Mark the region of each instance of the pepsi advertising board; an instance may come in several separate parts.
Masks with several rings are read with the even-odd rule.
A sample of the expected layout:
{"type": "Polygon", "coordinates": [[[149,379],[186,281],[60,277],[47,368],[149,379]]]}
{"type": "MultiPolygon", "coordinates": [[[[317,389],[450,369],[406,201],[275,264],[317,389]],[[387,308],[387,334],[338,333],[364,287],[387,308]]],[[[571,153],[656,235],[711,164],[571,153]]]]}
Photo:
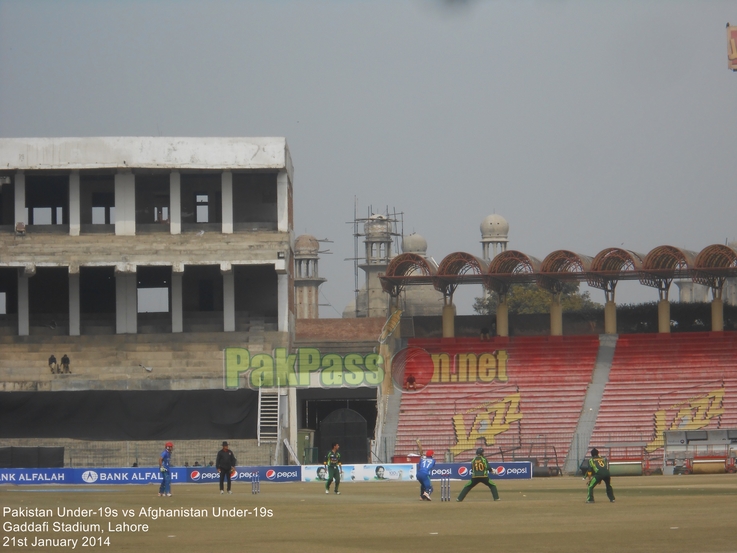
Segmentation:
{"type": "MultiPolygon", "coordinates": [[[[490,477],[493,479],[532,479],[532,467],[530,461],[520,462],[497,462],[489,461],[490,477]]],[[[445,477],[457,480],[467,480],[471,479],[471,463],[437,463],[431,471],[430,478],[433,480],[445,477]]]]}
{"type": "MultiPolygon", "coordinates": [[[[302,480],[302,466],[260,466],[258,467],[235,467],[231,473],[231,480],[236,481],[251,481],[256,475],[261,482],[293,482],[302,480]]],[[[190,467],[186,469],[188,478],[184,481],[195,483],[208,482],[219,482],[219,474],[214,467],[190,467]]]]}

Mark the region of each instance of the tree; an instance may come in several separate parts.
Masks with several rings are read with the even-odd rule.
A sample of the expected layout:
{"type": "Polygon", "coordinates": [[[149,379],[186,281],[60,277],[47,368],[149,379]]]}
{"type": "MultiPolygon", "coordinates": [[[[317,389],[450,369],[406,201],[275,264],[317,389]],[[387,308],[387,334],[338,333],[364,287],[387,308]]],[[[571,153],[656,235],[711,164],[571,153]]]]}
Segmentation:
{"type": "MultiPolygon", "coordinates": [[[[552,302],[552,293],[531,283],[511,285],[506,297],[509,313],[521,314],[544,313],[549,313],[552,302]]],[[[581,311],[593,309],[600,309],[601,305],[591,300],[589,292],[579,292],[579,282],[564,282],[561,294],[561,304],[564,311],[581,311]]],[[[473,308],[477,314],[488,315],[495,313],[499,300],[497,292],[493,292],[485,297],[476,297],[473,308]]]]}

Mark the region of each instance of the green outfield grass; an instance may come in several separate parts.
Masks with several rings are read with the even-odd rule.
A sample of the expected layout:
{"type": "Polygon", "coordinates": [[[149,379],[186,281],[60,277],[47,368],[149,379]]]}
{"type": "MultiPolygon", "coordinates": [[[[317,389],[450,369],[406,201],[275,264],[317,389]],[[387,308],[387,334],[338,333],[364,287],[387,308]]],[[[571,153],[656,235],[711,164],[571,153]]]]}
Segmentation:
{"type": "Polygon", "coordinates": [[[297,553],[350,551],[443,552],[483,551],[508,552],[620,552],[689,552],[716,553],[737,552],[737,475],[691,475],[687,476],[622,477],[613,479],[617,502],[609,503],[601,485],[596,490],[597,504],[585,504],[585,486],[581,478],[566,477],[516,481],[497,481],[502,501],[494,503],[487,488],[478,485],[461,504],[454,501],[463,483],[452,482],[453,501],[441,502],[438,484],[432,503],[420,501],[418,483],[343,483],[340,496],[324,494],[324,487],[316,483],[276,484],[262,481],[260,495],[252,495],[250,483],[233,482],[234,495],[220,495],[215,484],[174,485],[172,498],[158,498],[156,485],[70,487],[48,486],[0,486],[1,509],[36,508],[53,509],[53,515],[36,517],[3,515],[2,524],[31,522],[100,524],[100,532],[19,532],[3,529],[3,551],[72,551],[71,544],[32,548],[33,539],[79,539],[86,535],[109,539],[110,546],[83,547],[80,540],[74,550],[206,552],[276,551],[297,553]],[[141,516],[141,508],[203,509],[208,518],[150,518],[141,516]],[[149,524],[148,532],[110,532],[107,524],[149,524]],[[250,510],[246,518],[213,518],[213,508],[250,510]],[[101,510],[102,515],[58,517],[57,508],[101,510]],[[135,516],[123,516],[123,510],[134,510],[135,516]],[[255,508],[267,516],[253,516],[255,508]]]}

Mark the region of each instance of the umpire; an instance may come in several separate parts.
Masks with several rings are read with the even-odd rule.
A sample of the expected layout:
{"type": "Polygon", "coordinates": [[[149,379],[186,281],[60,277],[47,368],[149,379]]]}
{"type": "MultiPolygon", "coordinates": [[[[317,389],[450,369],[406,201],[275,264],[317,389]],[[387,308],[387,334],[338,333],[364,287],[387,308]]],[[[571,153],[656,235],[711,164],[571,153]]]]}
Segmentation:
{"type": "Polygon", "coordinates": [[[597,448],[591,449],[591,458],[588,465],[587,477],[589,477],[587,492],[587,503],[594,503],[594,489],[602,480],[605,483],[607,496],[610,502],[615,502],[614,492],[610,482],[610,476],[608,460],[604,457],[600,456],[597,448]]]}
{"type": "Polygon", "coordinates": [[[494,501],[500,500],[496,486],[489,476],[489,467],[487,459],[483,455],[484,451],[482,447],[476,450],[476,455],[472,461],[472,478],[462,489],[457,499],[458,502],[462,502],[470,490],[478,484],[484,484],[489,488],[492,494],[494,501]]]}
{"type": "Polygon", "coordinates": [[[220,493],[224,494],[224,482],[227,478],[227,490],[228,494],[232,494],[231,487],[231,470],[236,467],[237,461],[233,453],[229,448],[227,441],[222,441],[222,449],[218,452],[216,460],[216,465],[219,475],[219,483],[220,493]]]}

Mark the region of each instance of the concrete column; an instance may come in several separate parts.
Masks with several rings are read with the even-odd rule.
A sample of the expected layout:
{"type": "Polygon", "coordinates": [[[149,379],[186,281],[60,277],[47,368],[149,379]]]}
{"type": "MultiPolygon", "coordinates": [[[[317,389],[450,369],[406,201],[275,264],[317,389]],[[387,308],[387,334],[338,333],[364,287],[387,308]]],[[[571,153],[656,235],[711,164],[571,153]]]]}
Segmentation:
{"type": "Polygon", "coordinates": [[[278,232],[290,232],[290,227],[289,214],[290,196],[289,177],[286,170],[281,170],[277,176],[277,210],[278,232]]]}
{"type": "Polygon", "coordinates": [[[124,272],[116,270],[116,334],[137,334],[137,280],[135,272],[124,272]]]}
{"type": "Polygon", "coordinates": [[[554,294],[550,309],[550,329],[551,336],[563,336],[563,331],[562,306],[560,302],[560,298],[558,294],[554,294]]]}
{"type": "Polygon", "coordinates": [[[224,332],[235,332],[235,296],[234,273],[230,264],[221,264],[221,272],[223,279],[223,300],[224,332]]]}
{"type": "Polygon", "coordinates": [[[450,304],[444,305],[442,311],[442,338],[455,338],[455,324],[456,306],[451,303],[450,304]]]}
{"type": "Polygon", "coordinates": [[[297,444],[298,435],[297,404],[297,389],[294,387],[288,387],[288,427],[287,429],[289,442],[293,450],[299,456],[297,444]]]}
{"type": "Polygon", "coordinates": [[[233,176],[231,171],[224,171],[221,176],[222,217],[222,233],[227,234],[233,234],[233,229],[234,210],[233,205],[233,176]]]}
{"type": "Polygon", "coordinates": [[[658,329],[659,333],[670,333],[670,304],[667,299],[663,299],[658,302],[658,329]]]}
{"type": "Polygon", "coordinates": [[[79,336],[81,332],[80,299],[80,278],[79,267],[70,266],[68,283],[69,291],[69,336],[79,336]]]}
{"type": "Polygon", "coordinates": [[[170,234],[181,234],[181,178],[179,172],[173,171],[175,172],[170,173],[170,206],[169,210],[170,226],[170,234]]]}
{"type": "Polygon", "coordinates": [[[605,334],[617,334],[617,316],[616,305],[614,301],[607,301],[605,304],[604,314],[604,318],[605,334]]]}
{"type": "Polygon", "coordinates": [[[69,232],[70,236],[79,236],[81,228],[81,217],[80,213],[81,209],[80,204],[81,200],[80,183],[80,176],[79,171],[72,171],[69,177],[69,232]]]}
{"type": "Polygon", "coordinates": [[[508,306],[506,302],[500,302],[497,306],[496,317],[497,335],[503,337],[508,337],[509,334],[508,306]]]}
{"type": "Polygon", "coordinates": [[[711,320],[712,318],[711,330],[714,332],[720,332],[724,330],[723,302],[722,298],[714,298],[711,303],[711,320]]]}
{"type": "Polygon", "coordinates": [[[174,266],[172,273],[172,289],[171,293],[172,309],[172,333],[179,333],[183,332],[183,267],[182,265],[181,270],[177,270],[179,267],[174,266]]]}
{"type": "Polygon", "coordinates": [[[30,328],[29,319],[29,277],[22,269],[19,270],[18,285],[18,336],[28,336],[30,328]]]}
{"type": "Polygon", "coordinates": [[[28,224],[28,218],[26,212],[25,183],[25,175],[23,171],[19,171],[15,173],[14,186],[14,195],[15,199],[14,203],[15,219],[14,223],[23,222],[24,224],[28,224]]]}
{"type": "Polygon", "coordinates": [[[290,332],[291,323],[290,321],[289,298],[289,274],[285,273],[277,273],[278,293],[278,332],[290,332]]]}
{"type": "Polygon", "coordinates": [[[135,177],[131,171],[119,172],[115,174],[115,235],[121,235],[131,236],[135,235],[135,177]]]}

